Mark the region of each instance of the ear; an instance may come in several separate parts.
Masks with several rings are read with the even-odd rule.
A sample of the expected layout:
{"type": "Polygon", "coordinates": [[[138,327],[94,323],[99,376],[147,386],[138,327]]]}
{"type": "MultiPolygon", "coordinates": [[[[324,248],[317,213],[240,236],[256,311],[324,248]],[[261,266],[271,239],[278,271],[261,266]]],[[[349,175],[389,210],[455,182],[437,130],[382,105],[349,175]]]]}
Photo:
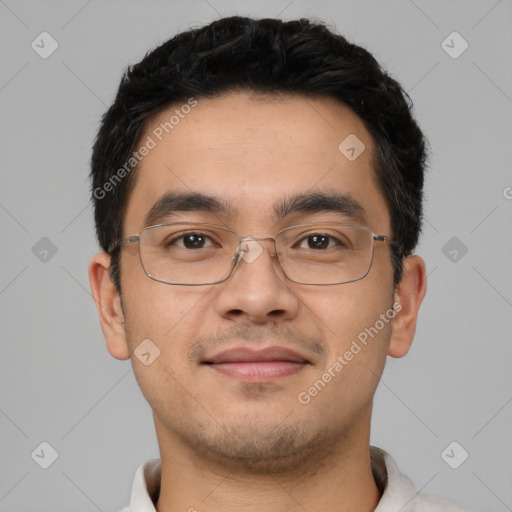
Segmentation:
{"type": "Polygon", "coordinates": [[[419,255],[412,255],[407,257],[403,260],[404,270],[402,278],[395,293],[395,303],[394,307],[396,312],[393,322],[393,326],[391,340],[388,349],[388,355],[397,358],[405,356],[409,350],[413,340],[416,328],[416,322],[420,306],[426,292],[426,273],[424,260],[419,255]]]}
{"type": "Polygon", "coordinates": [[[89,265],[89,277],[92,294],[97,308],[101,326],[106,342],[108,350],[113,357],[120,360],[124,360],[130,358],[130,353],[126,338],[124,324],[124,315],[122,310],[120,297],[111,279],[109,271],[110,263],[110,257],[106,252],[94,254],[89,265]]]}

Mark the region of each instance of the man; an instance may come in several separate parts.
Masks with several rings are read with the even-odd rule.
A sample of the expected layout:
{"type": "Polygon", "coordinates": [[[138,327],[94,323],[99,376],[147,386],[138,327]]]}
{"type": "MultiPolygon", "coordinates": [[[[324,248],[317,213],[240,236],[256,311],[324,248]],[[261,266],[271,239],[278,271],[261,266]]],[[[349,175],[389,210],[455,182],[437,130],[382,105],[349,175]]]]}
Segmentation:
{"type": "Polygon", "coordinates": [[[232,17],[180,34],[154,50],[124,75],[114,103],[105,115],[93,150],[91,175],[97,233],[103,252],[93,256],[88,273],[109,353],[117,359],[131,359],[136,379],[152,410],[161,455],[142,464],[135,476],[129,512],[209,511],[433,511],[462,510],[446,500],[417,492],[385,451],[369,445],[372,399],[388,356],[403,357],[410,348],[426,287],[425,262],[414,253],[421,226],[425,142],[399,84],[387,75],[369,53],[318,23],[232,17]]]}

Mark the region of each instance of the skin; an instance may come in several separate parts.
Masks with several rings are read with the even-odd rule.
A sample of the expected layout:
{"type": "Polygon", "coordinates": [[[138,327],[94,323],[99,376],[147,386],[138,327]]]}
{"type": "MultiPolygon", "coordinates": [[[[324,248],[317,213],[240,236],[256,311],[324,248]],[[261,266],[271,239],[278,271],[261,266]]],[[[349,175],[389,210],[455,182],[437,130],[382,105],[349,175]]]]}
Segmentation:
{"type": "MultiPolygon", "coordinates": [[[[188,286],[168,285],[149,279],[143,271],[135,244],[122,244],[121,283],[123,306],[108,273],[109,255],[100,252],[92,258],[89,270],[91,287],[109,352],[117,359],[131,359],[137,382],[152,409],[162,462],[161,493],[156,507],[159,512],[194,509],[213,511],[371,511],[381,498],[371,472],[369,446],[372,399],[387,357],[404,357],[413,341],[419,307],[426,291],[425,264],[417,254],[404,259],[405,274],[395,291],[388,243],[376,243],[373,264],[366,278],[348,284],[329,286],[306,286],[289,281],[282,273],[268,243],[261,244],[265,251],[252,263],[241,261],[227,281],[216,285],[188,286]],[[263,348],[277,345],[297,350],[311,362],[299,372],[267,383],[247,384],[200,364],[201,357],[237,346],[263,348]],[[395,300],[401,304],[400,312],[305,406],[296,399],[299,393],[311,387],[364,329],[374,325],[379,316],[391,308],[395,300]],[[143,365],[133,353],[142,340],[149,338],[162,352],[150,366],[143,365]]],[[[141,162],[125,215],[123,236],[135,235],[142,231],[144,215],[165,191],[195,191],[222,196],[239,211],[233,218],[220,218],[204,213],[181,213],[183,219],[219,224],[220,220],[242,236],[271,237],[288,224],[343,219],[330,213],[295,217],[277,225],[271,218],[273,204],[288,193],[317,191],[349,193],[366,208],[369,227],[377,234],[392,235],[389,212],[372,169],[373,141],[361,120],[347,107],[331,98],[306,99],[300,96],[262,97],[245,93],[225,95],[215,99],[198,99],[198,104],[141,162]],[[363,141],[367,149],[352,163],[337,148],[350,133],[363,141]]],[[[141,141],[171,115],[176,105],[158,115],[147,127],[141,141]]]]}

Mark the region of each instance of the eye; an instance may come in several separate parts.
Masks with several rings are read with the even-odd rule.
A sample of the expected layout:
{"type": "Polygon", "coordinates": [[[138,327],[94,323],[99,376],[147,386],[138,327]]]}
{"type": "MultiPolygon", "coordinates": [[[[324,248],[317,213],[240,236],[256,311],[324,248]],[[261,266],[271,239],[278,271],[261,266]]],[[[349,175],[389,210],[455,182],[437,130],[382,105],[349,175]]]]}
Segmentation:
{"type": "Polygon", "coordinates": [[[345,246],[339,240],[331,236],[325,234],[315,233],[307,236],[298,242],[300,248],[313,249],[318,250],[331,248],[335,246],[345,246]],[[302,245],[306,241],[308,247],[303,247],[302,245]],[[331,241],[334,242],[331,245],[331,241]]]}
{"type": "Polygon", "coordinates": [[[190,249],[200,249],[206,247],[210,247],[214,246],[212,243],[212,239],[202,233],[187,233],[166,241],[165,246],[167,247],[175,245],[181,248],[190,249]],[[212,244],[210,245],[206,245],[208,241],[212,244]],[[180,240],[182,242],[175,243],[180,240]]]}

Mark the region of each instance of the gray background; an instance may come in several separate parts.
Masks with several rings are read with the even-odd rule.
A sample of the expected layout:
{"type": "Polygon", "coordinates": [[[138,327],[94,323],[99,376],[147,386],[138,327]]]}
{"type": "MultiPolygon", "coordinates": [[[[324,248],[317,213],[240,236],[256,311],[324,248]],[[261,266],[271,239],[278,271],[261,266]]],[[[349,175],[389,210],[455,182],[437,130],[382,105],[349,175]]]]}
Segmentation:
{"type": "MultiPolygon", "coordinates": [[[[255,4],[223,0],[157,1],[0,1],[0,70],[1,148],[0,226],[2,237],[0,276],[1,353],[0,358],[0,511],[115,511],[128,503],[134,472],[141,462],[159,453],[150,409],[137,387],[129,361],[117,361],[107,353],[89,288],[86,265],[96,248],[87,181],[91,145],[101,116],[114,97],[123,68],[177,32],[229,14],[290,18],[317,16],[369,51],[400,81],[413,98],[417,118],[433,147],[426,187],[426,223],[418,253],[425,257],[430,282],[413,347],[405,359],[390,359],[376,395],[371,442],[389,451],[419,489],[451,498],[473,511],[512,510],[511,426],[512,414],[511,339],[512,317],[512,68],[512,1],[357,1],[267,0],[255,4]],[[48,59],[41,58],[30,46],[43,30],[49,32],[60,46],[48,59]],[[30,455],[44,440],[58,452],[58,459],[47,469],[42,469],[30,455]],[[457,469],[450,468],[440,454],[454,440],[470,455],[457,469]],[[467,51],[453,59],[440,44],[455,30],[469,43],[467,51]]],[[[457,446],[450,454],[452,464],[461,460],[462,449],[457,446]]],[[[448,40],[452,53],[461,49],[461,39],[448,40]]]]}

